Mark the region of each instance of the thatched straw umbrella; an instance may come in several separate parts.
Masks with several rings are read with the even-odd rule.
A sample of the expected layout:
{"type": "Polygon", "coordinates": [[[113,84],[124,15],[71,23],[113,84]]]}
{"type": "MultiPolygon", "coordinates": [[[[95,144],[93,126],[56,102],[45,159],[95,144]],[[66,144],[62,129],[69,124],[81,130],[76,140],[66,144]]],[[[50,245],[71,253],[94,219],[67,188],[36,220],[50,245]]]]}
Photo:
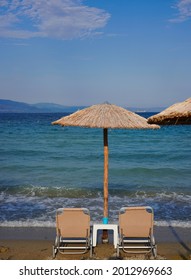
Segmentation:
{"type": "Polygon", "coordinates": [[[148,119],[148,123],[152,124],[167,125],[174,125],[191,124],[191,97],[183,102],[175,104],[169,107],[163,111],[149,118],[148,119]]]}
{"type": "Polygon", "coordinates": [[[63,126],[74,126],[92,128],[103,128],[104,144],[104,208],[103,215],[107,223],[108,217],[108,128],[123,129],[155,129],[160,127],[156,125],[152,125],[148,124],[146,119],[138,115],[123,108],[113,105],[106,103],[98,105],[95,105],[76,112],[68,116],[66,116],[58,120],[51,123],[55,125],[55,124],[63,126]]]}

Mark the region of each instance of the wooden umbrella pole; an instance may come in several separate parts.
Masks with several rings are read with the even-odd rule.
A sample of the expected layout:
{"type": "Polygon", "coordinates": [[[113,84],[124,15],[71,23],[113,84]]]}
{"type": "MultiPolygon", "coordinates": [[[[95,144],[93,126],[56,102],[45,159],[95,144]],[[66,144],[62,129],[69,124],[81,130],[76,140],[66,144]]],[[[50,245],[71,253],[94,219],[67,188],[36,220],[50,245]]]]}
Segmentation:
{"type": "MultiPolygon", "coordinates": [[[[104,202],[103,219],[103,223],[107,223],[108,221],[108,129],[105,128],[103,132],[104,140],[104,183],[104,190],[103,188],[104,196],[104,202]]],[[[108,243],[108,232],[107,230],[103,230],[102,237],[102,242],[104,243],[108,243]]]]}
{"type": "Polygon", "coordinates": [[[104,210],[103,214],[104,218],[108,218],[108,130],[106,127],[104,130],[104,210]]]}

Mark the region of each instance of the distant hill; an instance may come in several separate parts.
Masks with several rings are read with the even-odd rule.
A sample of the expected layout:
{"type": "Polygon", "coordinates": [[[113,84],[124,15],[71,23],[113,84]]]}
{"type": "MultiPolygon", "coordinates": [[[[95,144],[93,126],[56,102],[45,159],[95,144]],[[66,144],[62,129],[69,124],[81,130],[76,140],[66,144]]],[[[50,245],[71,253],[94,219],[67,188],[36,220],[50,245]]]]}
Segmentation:
{"type": "Polygon", "coordinates": [[[16,113],[23,113],[27,112],[31,113],[40,111],[35,107],[33,105],[29,105],[29,104],[23,102],[19,102],[8,100],[0,99],[0,112],[3,113],[11,112],[16,113]]]}
{"type": "Polygon", "coordinates": [[[66,106],[53,103],[37,103],[32,105],[39,109],[47,112],[63,112],[67,113],[68,111],[68,113],[72,112],[85,108],[85,106],[66,106]]]}
{"type": "Polygon", "coordinates": [[[127,109],[134,112],[139,113],[152,112],[156,112],[154,113],[159,112],[160,112],[164,110],[166,108],[164,107],[153,107],[147,108],[149,107],[145,108],[133,107],[128,107],[130,108],[125,108],[127,109]]]}
{"type": "MultiPolygon", "coordinates": [[[[53,103],[43,103],[29,104],[27,103],[14,101],[10,100],[0,99],[0,113],[71,113],[84,108],[87,106],[66,106],[53,103]]],[[[131,111],[139,113],[146,112],[159,112],[165,109],[159,107],[155,108],[142,108],[128,107],[127,109],[131,111]]]]}
{"type": "Polygon", "coordinates": [[[42,103],[30,104],[22,102],[13,101],[11,100],[0,99],[0,113],[52,113],[63,112],[68,113],[73,112],[79,109],[85,108],[85,106],[65,106],[57,104],[51,103],[42,103]]]}

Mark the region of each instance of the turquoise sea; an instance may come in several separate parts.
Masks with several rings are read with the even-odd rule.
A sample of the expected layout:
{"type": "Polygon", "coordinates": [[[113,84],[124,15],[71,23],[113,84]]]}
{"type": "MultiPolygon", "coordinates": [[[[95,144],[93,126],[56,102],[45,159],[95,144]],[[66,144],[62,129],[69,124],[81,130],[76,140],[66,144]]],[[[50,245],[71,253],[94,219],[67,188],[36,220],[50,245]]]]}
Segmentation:
{"type": "MultiPolygon", "coordinates": [[[[90,209],[92,221],[102,220],[103,198],[103,129],[94,129],[53,126],[51,122],[60,118],[64,114],[7,114],[0,114],[0,226],[55,226],[55,210],[60,207],[86,207],[90,209]]],[[[109,130],[109,221],[117,221],[118,211],[122,206],[137,205],[149,205],[154,208],[156,225],[172,225],[186,227],[191,227],[191,125],[187,126],[163,126],[158,130],[109,130]]],[[[149,114],[141,114],[146,118],[149,114]]]]}

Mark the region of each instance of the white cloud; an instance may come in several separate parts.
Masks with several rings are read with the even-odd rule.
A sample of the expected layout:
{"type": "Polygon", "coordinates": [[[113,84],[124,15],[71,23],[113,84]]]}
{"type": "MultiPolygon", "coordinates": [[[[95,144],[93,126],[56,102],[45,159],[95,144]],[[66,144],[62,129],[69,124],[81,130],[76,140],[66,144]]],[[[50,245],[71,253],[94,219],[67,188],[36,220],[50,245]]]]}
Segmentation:
{"type": "Polygon", "coordinates": [[[84,1],[76,0],[11,0],[13,1],[6,0],[0,1],[0,37],[24,38],[41,37],[47,37],[63,39],[83,38],[96,33],[96,29],[102,28],[106,25],[110,17],[109,13],[95,7],[89,7],[82,3],[84,1]]]}
{"type": "Polygon", "coordinates": [[[191,16],[191,0],[179,0],[175,6],[172,7],[178,10],[178,13],[175,18],[171,19],[170,22],[182,22],[190,18],[191,16]]]}

